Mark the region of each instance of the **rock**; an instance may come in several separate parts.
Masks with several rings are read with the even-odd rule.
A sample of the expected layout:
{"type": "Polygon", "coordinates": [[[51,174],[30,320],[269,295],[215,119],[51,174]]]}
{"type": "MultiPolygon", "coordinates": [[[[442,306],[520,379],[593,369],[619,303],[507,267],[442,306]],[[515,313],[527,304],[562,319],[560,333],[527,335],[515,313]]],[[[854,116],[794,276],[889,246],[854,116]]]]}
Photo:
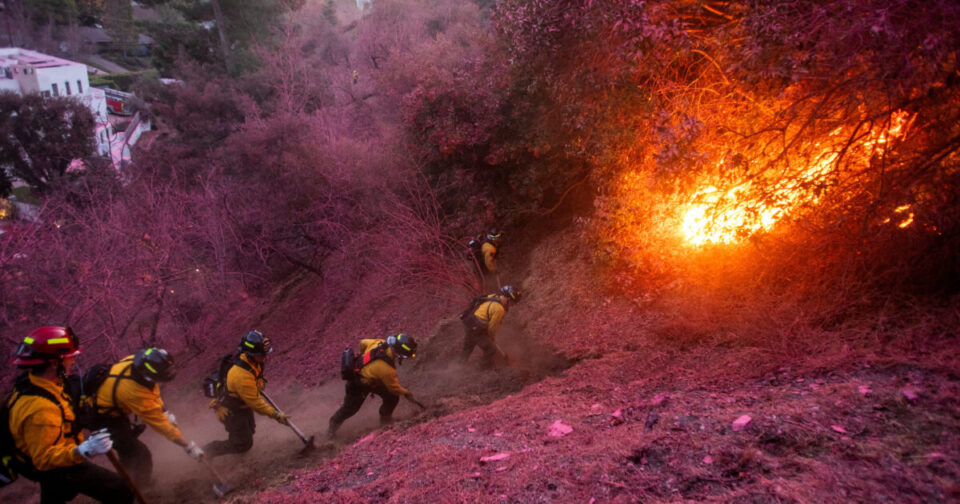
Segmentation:
{"type": "Polygon", "coordinates": [[[900,391],[908,400],[912,401],[916,401],[919,397],[917,391],[912,388],[905,388],[900,391]]]}
{"type": "Polygon", "coordinates": [[[659,420],[659,416],[655,413],[651,413],[647,416],[644,427],[644,431],[649,432],[653,427],[659,420]]]}
{"type": "Polygon", "coordinates": [[[571,426],[564,424],[561,420],[557,420],[552,424],[551,424],[548,431],[548,435],[552,437],[562,437],[569,434],[574,430],[571,426]]]}
{"type": "Polygon", "coordinates": [[[703,463],[708,465],[711,464],[712,464],[713,460],[711,456],[710,455],[706,455],[702,460],[703,463]]]}
{"type": "Polygon", "coordinates": [[[872,393],[872,391],[869,386],[864,385],[860,385],[858,388],[859,393],[863,395],[868,395],[872,393]]]}
{"type": "Polygon", "coordinates": [[[669,395],[665,394],[657,394],[651,399],[650,404],[652,406],[658,406],[663,405],[669,400],[669,395]]]}
{"type": "Polygon", "coordinates": [[[621,409],[617,409],[616,411],[611,414],[611,426],[615,426],[620,425],[624,423],[623,413],[621,409]]]}
{"type": "Polygon", "coordinates": [[[732,424],[732,430],[736,432],[744,430],[747,426],[751,423],[752,419],[749,415],[742,415],[735,420],[732,424]]]}
{"type": "Polygon", "coordinates": [[[847,432],[842,426],[838,425],[831,425],[831,429],[835,431],[836,432],[845,434],[847,432]]]}
{"type": "Polygon", "coordinates": [[[498,453],[498,454],[482,457],[481,457],[479,462],[484,463],[496,461],[506,460],[510,458],[510,453],[498,453]]]}

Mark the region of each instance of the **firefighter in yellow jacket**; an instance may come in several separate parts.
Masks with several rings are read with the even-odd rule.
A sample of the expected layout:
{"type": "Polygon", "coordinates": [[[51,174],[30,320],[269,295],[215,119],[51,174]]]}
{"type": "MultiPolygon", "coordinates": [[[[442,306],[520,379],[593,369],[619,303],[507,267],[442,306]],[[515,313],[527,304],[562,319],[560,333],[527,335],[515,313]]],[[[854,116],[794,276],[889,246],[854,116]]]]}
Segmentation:
{"type": "Polygon", "coordinates": [[[65,503],[81,493],[106,503],[131,503],[134,495],[120,476],[88,461],[95,456],[104,454],[112,450],[112,441],[108,432],[95,433],[86,441],[76,424],[76,418],[69,399],[63,388],[67,373],[80,351],[77,338],[69,328],[56,326],[45,326],[32,331],[17,348],[13,364],[28,371],[16,379],[14,392],[5,403],[9,411],[8,424],[17,452],[9,462],[21,475],[40,483],[41,504],[65,503]]]}
{"type": "Polygon", "coordinates": [[[502,240],[502,233],[495,228],[484,236],[473,239],[470,244],[471,249],[475,250],[474,260],[478,269],[478,274],[482,286],[491,289],[495,289],[500,287],[500,283],[499,270],[497,264],[497,258],[498,248],[502,240]]]}
{"type": "Polygon", "coordinates": [[[95,404],[94,416],[89,423],[90,430],[104,429],[109,431],[121,461],[136,482],[149,483],[153,468],[152,457],[148,447],[137,438],[146,425],[184,449],[191,456],[198,461],[204,454],[195,442],[187,442],[175,424],[175,416],[166,411],[160,395],[159,383],[171,381],[176,375],[173,359],[166,350],[159,348],[146,348],[121,360],[110,368],[109,373],[92,397],[95,404]],[[143,424],[135,424],[128,418],[133,413],[143,424]]]}
{"type": "Polygon", "coordinates": [[[493,366],[496,360],[506,362],[506,355],[497,344],[497,336],[503,319],[509,307],[520,301],[521,293],[511,285],[505,285],[498,292],[490,294],[474,303],[464,315],[462,319],[465,327],[465,336],[460,358],[461,363],[467,361],[475,347],[480,347],[484,353],[484,362],[486,366],[493,366]]]}
{"type": "Polygon", "coordinates": [[[252,447],[255,430],[254,412],[274,419],[284,425],[289,425],[289,415],[284,414],[266,402],[261,394],[266,381],[263,377],[263,369],[265,358],[273,350],[270,340],[258,331],[251,331],[241,339],[238,349],[240,353],[227,373],[226,380],[227,395],[222,400],[214,399],[210,406],[215,409],[218,418],[224,425],[228,433],[228,440],[210,442],[203,448],[209,458],[232,453],[244,453],[252,447]]]}
{"type": "Polygon", "coordinates": [[[399,383],[396,370],[397,359],[415,358],[417,343],[412,337],[402,333],[384,339],[361,339],[359,347],[359,353],[355,367],[357,372],[347,380],[345,397],[342,405],[330,419],[327,436],[333,437],[343,422],[357,413],[368,395],[375,394],[381,397],[382,403],[379,411],[381,425],[389,424],[392,420],[392,414],[402,396],[412,400],[414,395],[399,383]]]}

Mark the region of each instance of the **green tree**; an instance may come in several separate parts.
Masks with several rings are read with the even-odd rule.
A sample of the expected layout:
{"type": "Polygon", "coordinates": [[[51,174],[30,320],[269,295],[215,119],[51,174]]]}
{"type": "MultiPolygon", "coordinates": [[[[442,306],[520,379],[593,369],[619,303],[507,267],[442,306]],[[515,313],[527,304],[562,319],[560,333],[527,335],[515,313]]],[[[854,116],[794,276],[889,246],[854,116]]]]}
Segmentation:
{"type": "Polygon", "coordinates": [[[53,23],[65,25],[76,21],[78,11],[76,3],[72,0],[22,0],[22,4],[24,11],[28,17],[36,23],[44,24],[53,23]]]}
{"type": "Polygon", "coordinates": [[[6,166],[12,175],[21,179],[40,191],[47,190],[61,178],[72,160],[91,157],[94,152],[93,140],[95,120],[90,110],[80,102],[69,98],[45,98],[34,93],[22,96],[9,92],[2,92],[0,96],[0,166],[6,166]]]}
{"type": "Polygon", "coordinates": [[[137,30],[134,24],[132,16],[132,7],[129,0],[106,0],[104,6],[103,24],[106,31],[113,39],[114,46],[121,49],[125,58],[128,54],[128,51],[136,45],[137,41],[137,30]]]}

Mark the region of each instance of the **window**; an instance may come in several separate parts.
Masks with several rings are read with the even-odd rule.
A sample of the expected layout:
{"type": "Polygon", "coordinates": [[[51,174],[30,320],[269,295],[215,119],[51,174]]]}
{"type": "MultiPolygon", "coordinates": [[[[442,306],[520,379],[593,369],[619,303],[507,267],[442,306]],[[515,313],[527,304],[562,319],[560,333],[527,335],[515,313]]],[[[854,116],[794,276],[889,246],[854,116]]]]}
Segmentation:
{"type": "Polygon", "coordinates": [[[78,94],[83,94],[83,91],[82,82],[79,78],[77,81],[77,90],[78,94]]]}
{"type": "Polygon", "coordinates": [[[41,92],[42,96],[46,97],[50,97],[51,95],[50,91],[43,91],[41,92]]]}
{"type": "Polygon", "coordinates": [[[58,87],[56,83],[52,83],[51,86],[53,96],[59,96],[59,94],[58,87]]]}
{"type": "Polygon", "coordinates": [[[65,81],[65,92],[68,97],[71,93],[71,89],[69,81],[65,81]]]}

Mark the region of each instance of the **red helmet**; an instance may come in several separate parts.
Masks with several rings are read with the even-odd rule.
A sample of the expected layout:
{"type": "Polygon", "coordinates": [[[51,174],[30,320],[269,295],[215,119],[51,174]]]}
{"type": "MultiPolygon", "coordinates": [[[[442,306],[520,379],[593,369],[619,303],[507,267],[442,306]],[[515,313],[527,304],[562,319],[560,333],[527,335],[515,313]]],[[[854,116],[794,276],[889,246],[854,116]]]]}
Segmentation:
{"type": "Polygon", "coordinates": [[[43,326],[32,331],[17,348],[12,364],[20,366],[32,366],[79,355],[80,351],[78,339],[70,328],[57,326],[43,326]]]}

